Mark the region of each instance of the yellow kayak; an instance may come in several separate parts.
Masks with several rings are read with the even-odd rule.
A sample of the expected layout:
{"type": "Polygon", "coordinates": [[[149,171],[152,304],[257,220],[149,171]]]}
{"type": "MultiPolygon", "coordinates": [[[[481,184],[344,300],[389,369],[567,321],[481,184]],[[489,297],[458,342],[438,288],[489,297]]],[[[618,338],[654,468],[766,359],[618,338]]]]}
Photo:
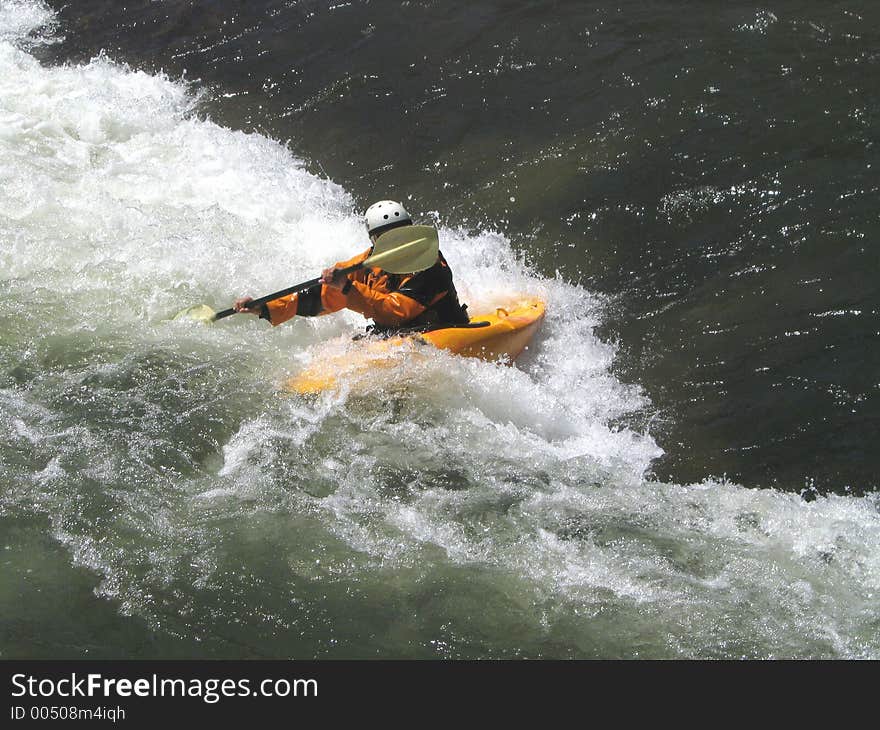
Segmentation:
{"type": "Polygon", "coordinates": [[[512,362],[525,350],[543,320],[545,312],[544,302],[534,299],[520,300],[512,306],[496,308],[493,312],[473,316],[468,325],[438,329],[429,332],[369,341],[355,356],[348,354],[315,363],[285,383],[284,390],[301,394],[316,393],[333,388],[345,374],[359,373],[391,366],[394,361],[388,356],[393,349],[412,344],[430,345],[456,354],[488,360],[501,360],[512,362]]]}

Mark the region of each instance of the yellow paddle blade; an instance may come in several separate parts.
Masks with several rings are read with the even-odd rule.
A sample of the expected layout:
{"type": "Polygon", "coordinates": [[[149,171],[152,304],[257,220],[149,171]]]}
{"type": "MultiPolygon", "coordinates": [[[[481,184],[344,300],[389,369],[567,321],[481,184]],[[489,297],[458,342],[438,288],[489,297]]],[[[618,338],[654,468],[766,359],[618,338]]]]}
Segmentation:
{"type": "Polygon", "coordinates": [[[213,322],[216,312],[210,307],[204,304],[191,306],[172,316],[172,320],[185,319],[191,319],[202,323],[209,324],[213,322]]]}
{"type": "Polygon", "coordinates": [[[413,225],[393,229],[379,236],[375,243],[372,255],[362,263],[366,267],[377,267],[392,273],[402,274],[416,272],[429,268],[436,262],[439,250],[439,240],[437,231],[433,226],[413,225]]]}

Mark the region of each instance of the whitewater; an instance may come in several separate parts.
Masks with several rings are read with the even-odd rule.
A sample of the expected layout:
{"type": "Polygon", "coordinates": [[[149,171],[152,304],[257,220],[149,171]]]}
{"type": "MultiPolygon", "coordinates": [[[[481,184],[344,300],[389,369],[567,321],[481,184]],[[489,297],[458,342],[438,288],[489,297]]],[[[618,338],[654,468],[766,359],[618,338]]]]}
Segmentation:
{"type": "Polygon", "coordinates": [[[281,141],[220,126],[200,111],[207,90],[192,81],[144,73],[102,55],[83,65],[43,66],[32,50],[57,38],[53,13],[40,2],[3,0],[0,4],[0,459],[0,542],[5,550],[0,602],[11,627],[0,638],[2,657],[102,655],[119,657],[166,655],[171,640],[185,656],[313,657],[880,658],[876,591],[880,590],[880,519],[877,496],[827,495],[807,502],[798,494],[734,484],[720,476],[690,485],[658,481],[649,470],[663,450],[651,434],[652,406],[642,389],[613,375],[616,346],[593,332],[612,312],[603,298],[560,277],[540,278],[500,231],[472,233],[440,211],[412,211],[420,222],[436,224],[462,300],[475,312],[507,304],[512,293],[545,299],[548,318],[516,367],[438,354],[415,360],[404,350],[389,370],[316,397],[283,394],[281,383],[316,359],[352,350],[366,321],[351,312],[276,327],[239,316],[210,327],[171,318],[178,309],[203,302],[220,309],[242,294],[259,295],[307,278],[367,247],[358,208],[345,188],[314,174],[281,141]],[[45,583],[47,599],[81,569],[91,586],[75,604],[108,622],[78,621],[62,599],[49,600],[38,615],[15,598],[55,548],[64,556],[45,583]]]}

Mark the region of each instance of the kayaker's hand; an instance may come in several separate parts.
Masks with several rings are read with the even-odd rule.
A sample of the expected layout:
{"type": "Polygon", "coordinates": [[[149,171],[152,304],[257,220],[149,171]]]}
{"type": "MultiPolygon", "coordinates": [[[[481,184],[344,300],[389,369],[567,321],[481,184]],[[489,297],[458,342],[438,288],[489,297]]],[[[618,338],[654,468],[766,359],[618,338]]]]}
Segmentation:
{"type": "Polygon", "coordinates": [[[260,315],[261,311],[261,307],[252,308],[247,305],[254,300],[252,297],[246,296],[235,300],[233,304],[233,309],[238,313],[243,313],[255,315],[260,315]]]}
{"type": "Polygon", "coordinates": [[[322,273],[321,281],[324,285],[341,290],[345,285],[347,278],[346,274],[334,267],[326,268],[322,273]]]}

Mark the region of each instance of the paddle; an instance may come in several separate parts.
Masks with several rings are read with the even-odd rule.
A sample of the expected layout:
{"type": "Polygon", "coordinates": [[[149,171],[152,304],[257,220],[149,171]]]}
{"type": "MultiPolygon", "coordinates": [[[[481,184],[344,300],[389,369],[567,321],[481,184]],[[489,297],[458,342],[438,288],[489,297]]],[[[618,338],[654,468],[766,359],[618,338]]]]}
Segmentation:
{"type": "MultiPolygon", "coordinates": [[[[361,268],[379,268],[390,273],[400,274],[417,272],[428,268],[436,262],[439,249],[438,233],[433,226],[412,225],[393,229],[379,236],[376,241],[371,255],[362,262],[339,270],[343,274],[347,275],[361,268]]],[[[177,319],[185,317],[205,322],[213,322],[235,314],[235,310],[231,308],[216,312],[207,305],[202,304],[189,307],[176,314],[172,319],[177,319]]],[[[268,302],[290,294],[301,292],[321,283],[321,278],[319,277],[258,298],[249,302],[248,307],[258,307],[268,302]]]]}

